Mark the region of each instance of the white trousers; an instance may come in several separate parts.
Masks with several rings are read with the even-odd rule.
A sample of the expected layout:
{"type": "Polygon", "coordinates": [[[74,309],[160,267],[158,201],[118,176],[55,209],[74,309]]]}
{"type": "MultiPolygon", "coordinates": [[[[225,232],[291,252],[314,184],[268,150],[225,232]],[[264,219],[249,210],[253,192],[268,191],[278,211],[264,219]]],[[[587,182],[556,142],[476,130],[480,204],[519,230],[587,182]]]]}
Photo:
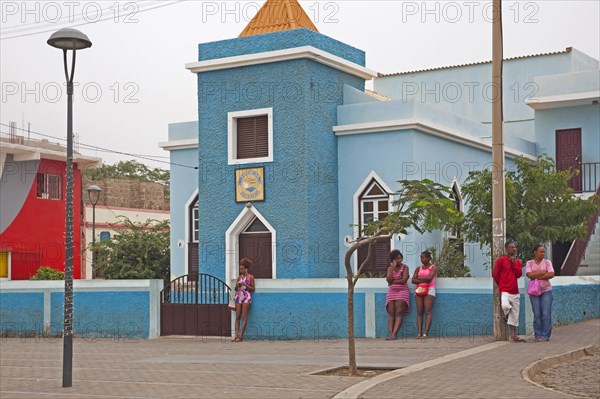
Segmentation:
{"type": "Polygon", "coordinates": [[[507,324],[515,326],[519,325],[520,296],[520,294],[510,294],[502,291],[501,296],[501,306],[505,317],[508,317],[507,324]]]}

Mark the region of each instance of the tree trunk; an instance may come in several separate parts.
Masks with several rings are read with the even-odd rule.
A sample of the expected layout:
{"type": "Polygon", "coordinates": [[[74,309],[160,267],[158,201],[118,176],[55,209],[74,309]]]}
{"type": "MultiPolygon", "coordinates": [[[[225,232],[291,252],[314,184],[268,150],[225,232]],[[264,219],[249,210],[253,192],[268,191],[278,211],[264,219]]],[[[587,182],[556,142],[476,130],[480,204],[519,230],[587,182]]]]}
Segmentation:
{"type": "Polygon", "coordinates": [[[352,280],[352,276],[347,277],[348,287],[348,343],[349,365],[349,376],[357,376],[358,374],[357,370],[355,345],[354,324],[354,285],[352,280]]]}

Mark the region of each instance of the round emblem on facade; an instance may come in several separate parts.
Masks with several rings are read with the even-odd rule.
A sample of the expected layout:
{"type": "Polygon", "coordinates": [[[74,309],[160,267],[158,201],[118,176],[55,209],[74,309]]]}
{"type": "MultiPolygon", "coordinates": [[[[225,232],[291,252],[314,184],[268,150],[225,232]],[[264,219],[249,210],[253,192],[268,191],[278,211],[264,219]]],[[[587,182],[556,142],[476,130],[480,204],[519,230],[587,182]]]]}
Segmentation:
{"type": "Polygon", "coordinates": [[[263,177],[260,169],[247,169],[239,171],[236,182],[237,194],[239,200],[250,201],[264,199],[263,193],[264,185],[263,177]]]}

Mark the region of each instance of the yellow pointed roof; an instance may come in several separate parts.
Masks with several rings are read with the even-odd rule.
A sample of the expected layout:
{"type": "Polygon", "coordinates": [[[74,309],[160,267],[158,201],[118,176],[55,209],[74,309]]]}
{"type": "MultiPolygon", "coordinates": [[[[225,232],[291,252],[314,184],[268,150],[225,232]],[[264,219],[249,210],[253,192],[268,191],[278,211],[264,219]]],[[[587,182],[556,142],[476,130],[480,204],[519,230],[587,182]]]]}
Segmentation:
{"type": "Polygon", "coordinates": [[[318,30],[300,5],[297,0],[267,0],[255,16],[240,34],[239,37],[243,37],[302,28],[308,28],[318,33],[318,30]]]}

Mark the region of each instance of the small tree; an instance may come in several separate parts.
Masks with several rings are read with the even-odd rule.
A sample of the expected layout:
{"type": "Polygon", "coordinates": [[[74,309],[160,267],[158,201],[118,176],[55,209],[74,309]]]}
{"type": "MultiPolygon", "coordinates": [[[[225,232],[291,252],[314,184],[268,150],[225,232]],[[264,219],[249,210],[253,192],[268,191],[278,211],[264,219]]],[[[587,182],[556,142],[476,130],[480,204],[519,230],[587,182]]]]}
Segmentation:
{"type": "Polygon", "coordinates": [[[394,211],[383,219],[371,222],[361,227],[360,237],[356,240],[346,252],[344,262],[348,287],[348,334],[349,374],[353,376],[357,375],[354,327],[354,290],[364,266],[370,262],[374,252],[374,243],[390,240],[394,234],[408,234],[410,230],[421,233],[438,229],[447,229],[455,227],[460,223],[462,214],[456,210],[455,204],[450,198],[450,189],[426,179],[421,181],[411,180],[399,180],[401,187],[395,194],[394,211]],[[359,266],[357,272],[353,273],[351,262],[352,256],[357,250],[368,244],[368,256],[359,266]]]}
{"type": "Polygon", "coordinates": [[[125,217],[121,216],[124,226],[119,228],[119,232],[109,240],[96,243],[95,249],[97,254],[96,266],[101,277],[107,279],[161,279],[168,285],[170,273],[170,249],[169,220],[163,221],[148,220],[143,223],[135,223],[125,217]]]}
{"type": "MultiPolygon", "coordinates": [[[[516,160],[516,169],[507,171],[505,176],[506,218],[506,237],[517,242],[519,259],[528,260],[532,255],[532,249],[535,244],[562,241],[570,241],[584,237],[587,232],[586,221],[600,206],[600,197],[593,196],[586,200],[573,195],[573,191],[567,184],[573,174],[568,171],[557,171],[553,159],[545,155],[541,155],[534,162],[521,158],[516,160]]],[[[492,246],[492,219],[491,215],[492,203],[491,199],[492,175],[491,170],[471,171],[462,191],[469,204],[469,209],[466,214],[463,230],[468,240],[480,243],[480,248],[492,246]]]]}

